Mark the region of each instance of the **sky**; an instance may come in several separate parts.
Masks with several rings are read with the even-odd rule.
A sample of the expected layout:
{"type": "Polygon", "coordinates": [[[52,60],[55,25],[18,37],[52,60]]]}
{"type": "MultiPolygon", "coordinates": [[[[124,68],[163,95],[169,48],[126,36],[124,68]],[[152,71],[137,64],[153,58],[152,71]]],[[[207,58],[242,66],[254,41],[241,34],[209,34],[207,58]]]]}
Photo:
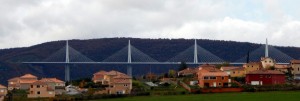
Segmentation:
{"type": "Polygon", "coordinates": [[[18,47],[25,47],[50,41],[77,39],[92,39],[99,38],[122,37],[147,38],[175,38],[225,40],[258,43],[265,43],[265,39],[268,38],[269,44],[281,46],[293,46],[300,47],[300,15],[299,8],[300,0],[0,0],[0,49],[18,47]]]}

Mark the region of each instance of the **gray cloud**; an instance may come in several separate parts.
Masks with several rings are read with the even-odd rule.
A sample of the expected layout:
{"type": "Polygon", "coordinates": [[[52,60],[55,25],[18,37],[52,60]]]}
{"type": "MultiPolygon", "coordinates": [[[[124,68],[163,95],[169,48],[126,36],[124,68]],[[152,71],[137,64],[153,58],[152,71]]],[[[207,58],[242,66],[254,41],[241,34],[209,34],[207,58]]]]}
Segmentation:
{"type": "Polygon", "coordinates": [[[242,41],[262,43],[266,37],[270,37],[270,43],[277,45],[300,46],[295,43],[300,41],[296,40],[300,25],[298,20],[294,19],[292,15],[288,15],[281,7],[283,2],[267,1],[255,1],[254,5],[262,4],[264,6],[262,9],[258,8],[252,11],[242,10],[246,8],[249,9],[246,1],[238,1],[200,0],[191,0],[187,1],[177,0],[117,0],[53,0],[33,0],[29,1],[3,0],[0,3],[0,10],[1,14],[0,19],[0,48],[28,46],[48,41],[71,39],[83,39],[109,37],[130,37],[153,38],[201,38],[242,41]],[[289,35],[293,34],[297,34],[293,37],[289,35]],[[268,20],[260,20],[259,18],[268,20]]]}

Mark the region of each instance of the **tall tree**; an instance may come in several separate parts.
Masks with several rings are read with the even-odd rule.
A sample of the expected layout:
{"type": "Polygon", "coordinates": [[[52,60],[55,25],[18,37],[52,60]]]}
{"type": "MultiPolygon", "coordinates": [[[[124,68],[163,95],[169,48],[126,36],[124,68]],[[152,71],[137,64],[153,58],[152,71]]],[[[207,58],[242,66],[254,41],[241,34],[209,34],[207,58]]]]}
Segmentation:
{"type": "Polygon", "coordinates": [[[178,71],[184,70],[184,69],[188,68],[187,64],[185,62],[181,62],[180,67],[179,65],[178,71]]]}

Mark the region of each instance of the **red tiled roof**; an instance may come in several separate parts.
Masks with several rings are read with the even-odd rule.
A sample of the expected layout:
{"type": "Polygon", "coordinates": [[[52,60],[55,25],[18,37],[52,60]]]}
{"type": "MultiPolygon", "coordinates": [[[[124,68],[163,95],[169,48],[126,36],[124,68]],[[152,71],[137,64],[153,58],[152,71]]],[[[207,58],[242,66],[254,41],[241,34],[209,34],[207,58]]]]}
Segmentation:
{"type": "Polygon", "coordinates": [[[6,88],[6,87],[0,84],[0,89],[6,88]]]}
{"type": "Polygon", "coordinates": [[[115,71],[113,70],[108,72],[104,75],[114,75],[125,74],[117,71],[115,71]]]}
{"type": "Polygon", "coordinates": [[[288,69],[290,67],[287,65],[275,64],[274,68],[275,66],[275,69],[288,69]]]}
{"type": "Polygon", "coordinates": [[[100,71],[95,73],[94,75],[100,75],[98,74],[103,75],[107,73],[107,72],[102,70],[100,71]]]}
{"type": "Polygon", "coordinates": [[[24,79],[26,80],[20,79],[20,83],[32,83],[38,81],[35,79],[30,79],[28,80],[24,79]]]}
{"type": "Polygon", "coordinates": [[[216,68],[215,67],[215,66],[208,65],[210,66],[204,65],[206,66],[200,66],[199,69],[198,75],[207,76],[228,76],[228,74],[227,73],[220,70],[216,68]]]}
{"type": "Polygon", "coordinates": [[[294,64],[300,64],[300,60],[291,60],[290,62],[294,64]]]}
{"type": "Polygon", "coordinates": [[[197,68],[187,68],[185,69],[180,71],[177,73],[184,74],[192,74],[197,73],[197,68]]]}
{"type": "Polygon", "coordinates": [[[7,80],[10,81],[18,81],[19,79],[19,77],[14,77],[14,78],[7,80]]]}
{"type": "Polygon", "coordinates": [[[280,71],[272,70],[271,70],[255,70],[257,71],[253,71],[246,74],[285,74],[281,72],[280,71]]]}
{"type": "Polygon", "coordinates": [[[21,78],[37,78],[37,77],[31,74],[26,74],[20,77],[21,78]]]}
{"type": "Polygon", "coordinates": [[[33,82],[32,85],[48,85],[46,83],[41,80],[40,80],[33,82]]]}
{"type": "Polygon", "coordinates": [[[224,71],[232,70],[237,68],[241,68],[240,67],[230,66],[222,66],[220,69],[224,71]]]}

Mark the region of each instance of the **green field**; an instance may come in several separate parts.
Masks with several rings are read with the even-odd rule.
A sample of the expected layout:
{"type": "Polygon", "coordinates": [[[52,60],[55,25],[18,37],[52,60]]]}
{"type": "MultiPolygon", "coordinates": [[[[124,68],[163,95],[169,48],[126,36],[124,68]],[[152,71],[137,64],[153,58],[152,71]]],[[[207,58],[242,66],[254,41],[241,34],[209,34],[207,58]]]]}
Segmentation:
{"type": "Polygon", "coordinates": [[[133,97],[119,98],[109,99],[93,100],[96,101],[300,101],[300,91],[281,91],[279,92],[256,92],[252,93],[250,92],[232,93],[228,93],[208,94],[204,94],[186,95],[182,95],[164,96],[151,96],[133,97]]]}

